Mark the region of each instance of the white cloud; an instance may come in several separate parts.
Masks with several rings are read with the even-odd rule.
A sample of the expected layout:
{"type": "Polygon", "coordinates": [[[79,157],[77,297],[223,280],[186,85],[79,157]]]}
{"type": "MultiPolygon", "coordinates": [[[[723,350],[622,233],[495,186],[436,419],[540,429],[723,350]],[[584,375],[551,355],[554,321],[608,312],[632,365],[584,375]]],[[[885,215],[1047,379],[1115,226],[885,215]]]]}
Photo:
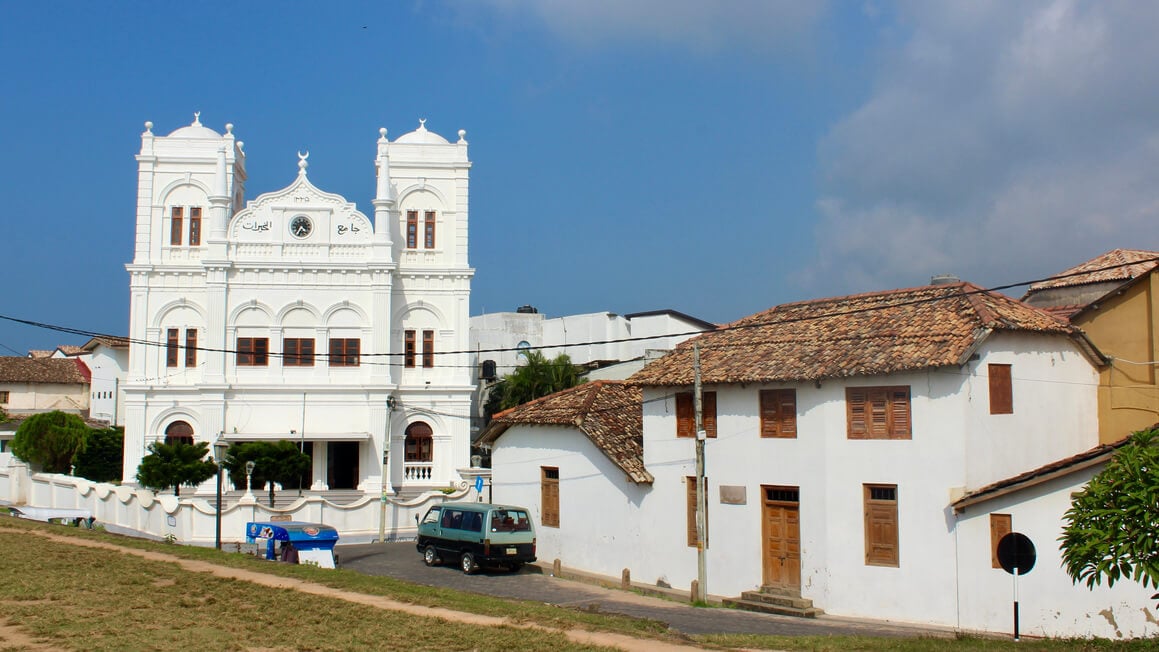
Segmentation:
{"type": "Polygon", "coordinates": [[[810,27],[826,12],[825,2],[800,2],[796,0],[730,0],[726,2],[707,2],[696,0],[491,0],[491,4],[509,15],[534,16],[557,37],[576,45],[590,47],[613,43],[656,43],[707,52],[736,48],[759,51],[793,48],[805,42],[810,27]]]}
{"type": "Polygon", "coordinates": [[[920,284],[933,273],[950,272],[983,283],[1007,282],[1056,272],[1114,247],[1159,247],[1159,145],[1159,38],[1159,5],[1148,3],[1055,2],[919,3],[901,6],[899,21],[911,31],[905,41],[884,55],[869,99],[832,128],[820,145],[822,196],[817,203],[817,261],[798,280],[815,291],[850,291],[920,284]]]}

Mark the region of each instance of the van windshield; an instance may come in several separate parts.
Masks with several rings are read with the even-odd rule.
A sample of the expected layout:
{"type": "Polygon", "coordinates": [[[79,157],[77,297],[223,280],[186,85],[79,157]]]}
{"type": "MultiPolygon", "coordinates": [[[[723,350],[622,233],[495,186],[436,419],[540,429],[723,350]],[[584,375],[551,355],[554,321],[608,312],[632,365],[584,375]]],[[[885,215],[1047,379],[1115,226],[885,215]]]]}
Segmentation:
{"type": "Polygon", "coordinates": [[[527,512],[523,510],[511,510],[495,510],[492,512],[491,525],[491,531],[496,532],[505,532],[530,531],[531,527],[527,512]]]}

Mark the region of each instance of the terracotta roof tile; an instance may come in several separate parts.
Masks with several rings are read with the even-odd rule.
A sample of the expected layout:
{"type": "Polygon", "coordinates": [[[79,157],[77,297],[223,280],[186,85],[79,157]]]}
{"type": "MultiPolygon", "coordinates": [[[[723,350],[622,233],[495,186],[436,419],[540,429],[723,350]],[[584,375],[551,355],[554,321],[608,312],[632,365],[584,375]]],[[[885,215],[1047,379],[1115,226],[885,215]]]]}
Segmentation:
{"type": "Polygon", "coordinates": [[[90,339],[82,348],[86,351],[90,351],[96,348],[97,345],[103,345],[112,348],[120,348],[124,349],[129,347],[129,341],[128,337],[99,335],[90,339]]]}
{"type": "Polygon", "coordinates": [[[13,383],[39,383],[84,384],[88,383],[84,373],[87,369],[78,359],[64,358],[34,358],[5,356],[0,358],[0,382],[13,383]]]}
{"type": "Polygon", "coordinates": [[[1069,287],[1102,282],[1120,280],[1125,281],[1133,279],[1145,274],[1159,265],[1159,252],[1143,250],[1115,249],[1067,270],[1051,280],[1030,284],[1030,292],[1051,288],[1069,287]]]}
{"type": "Polygon", "coordinates": [[[1064,321],[1044,311],[967,283],[955,283],[816,300],[777,306],[681,343],[671,354],[653,362],[627,380],[632,383],[653,386],[687,386],[693,383],[693,345],[700,345],[701,377],[703,383],[730,383],[790,381],[883,374],[957,364],[990,329],[1062,334],[1078,337],[1078,331],[1064,321]]]}
{"type": "Polygon", "coordinates": [[[59,345],[56,349],[67,356],[83,355],[86,351],[82,346],[70,345],[59,345]]]}
{"type": "Polygon", "coordinates": [[[570,426],[579,429],[613,462],[623,470],[633,482],[650,484],[654,479],[643,465],[642,420],[642,398],[640,388],[615,381],[594,381],[543,397],[497,414],[479,438],[480,443],[492,443],[510,427],[517,424],[570,426]]]}
{"type": "Polygon", "coordinates": [[[54,351],[48,350],[30,350],[27,357],[34,359],[49,358],[53,355],[54,351]]]}
{"type": "Polygon", "coordinates": [[[1102,444],[1083,452],[1055,461],[1025,472],[990,484],[967,493],[952,503],[955,510],[960,511],[967,506],[1054,478],[1090,466],[1087,462],[1100,463],[1109,457],[1116,450],[1128,442],[1130,438],[1126,437],[1109,444],[1102,444]]]}

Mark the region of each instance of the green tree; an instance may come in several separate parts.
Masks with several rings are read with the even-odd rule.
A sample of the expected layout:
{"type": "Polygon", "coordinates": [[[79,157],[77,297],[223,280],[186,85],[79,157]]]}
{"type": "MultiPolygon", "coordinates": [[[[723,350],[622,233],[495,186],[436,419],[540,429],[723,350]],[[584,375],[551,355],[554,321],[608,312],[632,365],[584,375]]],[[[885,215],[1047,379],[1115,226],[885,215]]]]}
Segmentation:
{"type": "Polygon", "coordinates": [[[208,454],[209,445],[206,441],[192,444],[179,440],[172,443],[154,442],[148,446],[149,454],[144,457],[137,470],[137,480],[143,486],[158,492],[173,487],[175,495],[179,495],[180,486],[195,486],[214,476],[217,471],[217,466],[214,462],[204,459],[208,454]]]}
{"type": "Polygon", "coordinates": [[[540,351],[531,351],[526,354],[524,363],[511,373],[505,376],[493,387],[487,402],[486,411],[488,416],[544,396],[573,387],[583,382],[579,375],[580,370],[565,353],[548,360],[540,351]]]}
{"type": "Polygon", "coordinates": [[[254,470],[251,477],[251,486],[260,488],[268,484],[269,505],[273,508],[275,499],[275,484],[279,484],[285,489],[300,489],[306,480],[310,468],[311,458],[300,451],[297,443],[282,440],[275,442],[261,441],[236,443],[229,448],[223,461],[223,467],[228,470],[234,487],[238,489],[244,488],[246,480],[245,465],[247,461],[254,461],[254,470]]]}
{"type": "Polygon", "coordinates": [[[102,429],[91,429],[84,450],[76,456],[74,474],[96,482],[113,482],[121,480],[123,461],[123,428],[115,427],[102,429]]]}
{"type": "Polygon", "coordinates": [[[69,473],[76,455],[83,450],[90,430],[79,416],[58,411],[36,414],[25,419],[18,428],[12,442],[12,451],[15,456],[31,464],[39,465],[43,471],[53,473],[69,473]]]}
{"type": "MultiPolygon", "coordinates": [[[[1065,513],[1063,534],[1059,538],[1065,570],[1075,583],[1083,580],[1090,589],[1106,579],[1108,587],[1125,578],[1159,589],[1159,489],[1159,426],[1133,434],[1128,442],[1119,448],[1103,470],[1094,476],[1082,491],[1073,495],[1071,508],[1065,513]]],[[[1159,599],[1159,592],[1151,598],[1159,599]]]]}

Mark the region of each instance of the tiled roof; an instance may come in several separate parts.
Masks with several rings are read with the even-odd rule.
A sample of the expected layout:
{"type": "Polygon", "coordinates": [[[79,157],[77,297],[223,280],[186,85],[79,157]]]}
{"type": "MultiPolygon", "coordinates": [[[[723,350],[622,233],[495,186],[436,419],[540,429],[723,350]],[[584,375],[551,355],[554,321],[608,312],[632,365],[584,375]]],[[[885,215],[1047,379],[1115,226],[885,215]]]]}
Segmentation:
{"type": "Polygon", "coordinates": [[[9,357],[0,357],[0,382],[13,383],[39,383],[84,384],[90,383],[83,372],[88,370],[78,359],[64,358],[43,358],[9,357]]]}
{"type": "Polygon", "coordinates": [[[968,493],[952,503],[955,511],[960,511],[971,505],[975,504],[1059,477],[1103,462],[1110,458],[1113,453],[1129,441],[1131,437],[1125,437],[1111,444],[1101,444],[1091,449],[994,483],[968,493]]]}
{"type": "Polygon", "coordinates": [[[86,350],[81,346],[71,345],[58,345],[57,350],[67,356],[73,356],[85,354],[86,350]]]}
{"type": "Polygon", "coordinates": [[[48,350],[30,350],[27,357],[34,359],[49,358],[53,355],[54,351],[48,350]]]}
{"type": "Polygon", "coordinates": [[[127,337],[99,335],[92,338],[81,347],[86,351],[90,351],[94,349],[99,345],[103,345],[112,348],[120,348],[124,349],[129,347],[129,340],[127,337]]]}
{"type": "Polygon", "coordinates": [[[954,283],[833,298],[780,305],[681,343],[672,353],[652,363],[629,378],[627,382],[655,386],[687,386],[693,383],[693,345],[700,344],[701,381],[705,383],[729,383],[795,381],[880,374],[962,364],[990,330],[1022,331],[1068,335],[1077,339],[1085,352],[1096,358],[1098,354],[1074,327],[1048,313],[995,292],[989,292],[968,283],[954,283]]]}
{"type": "Polygon", "coordinates": [[[492,443],[512,425],[558,425],[579,429],[613,462],[619,466],[633,482],[650,484],[654,479],[643,465],[642,420],[642,400],[640,388],[613,381],[594,381],[552,394],[496,414],[479,439],[479,443],[492,443]]]}
{"type": "Polygon", "coordinates": [[[1145,274],[1159,265],[1159,252],[1143,250],[1115,249],[1065,271],[1050,280],[1032,284],[1029,288],[1030,292],[1051,288],[1068,287],[1118,280],[1125,281],[1133,279],[1145,274]]]}

